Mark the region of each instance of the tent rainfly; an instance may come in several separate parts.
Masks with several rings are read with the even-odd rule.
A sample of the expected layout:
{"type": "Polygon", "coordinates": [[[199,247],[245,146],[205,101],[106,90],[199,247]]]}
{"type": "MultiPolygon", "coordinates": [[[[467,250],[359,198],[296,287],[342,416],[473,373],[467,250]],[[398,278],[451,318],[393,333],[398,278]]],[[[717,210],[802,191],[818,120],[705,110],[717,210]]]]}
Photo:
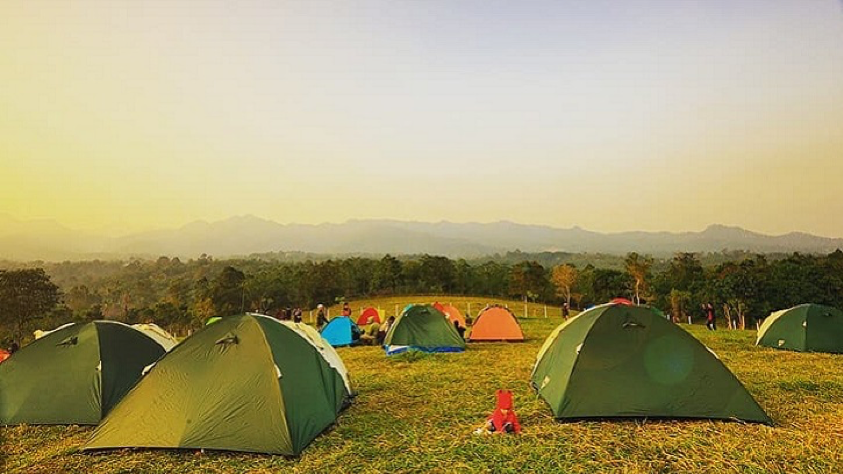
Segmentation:
{"type": "Polygon", "coordinates": [[[770,424],[771,420],[738,380],[715,355],[694,337],[647,307],[609,303],[583,312],[560,325],[546,340],[538,355],[531,378],[531,384],[549,405],[555,417],[561,419],[629,417],[734,419],[770,424]]]}
{"type": "Polygon", "coordinates": [[[759,329],[756,345],[796,351],[811,352],[843,353],[843,312],[833,307],[814,304],[805,304],[773,313],[765,319],[759,329]]]}
{"type": "Polygon", "coordinates": [[[465,348],[465,342],[459,334],[453,324],[448,321],[443,313],[428,305],[412,305],[407,307],[390,328],[385,337],[384,345],[387,355],[391,355],[412,350],[427,352],[463,352],[465,348]]]}
{"type": "Polygon", "coordinates": [[[101,423],[83,450],[93,450],[128,447],[206,449],[289,455],[298,455],[323,431],[335,422],[341,410],[349,403],[350,395],[347,382],[336,363],[308,337],[306,332],[266,316],[253,314],[225,317],[199,331],[178,345],[155,365],[143,379],[101,423]]]}
{"type": "Polygon", "coordinates": [[[95,425],[113,408],[141,377],[145,367],[152,364],[165,354],[164,348],[144,333],[127,325],[111,321],[95,321],[83,324],[71,324],[50,332],[21,349],[0,366],[0,425],[29,424],[59,425],[64,424],[95,425]]]}

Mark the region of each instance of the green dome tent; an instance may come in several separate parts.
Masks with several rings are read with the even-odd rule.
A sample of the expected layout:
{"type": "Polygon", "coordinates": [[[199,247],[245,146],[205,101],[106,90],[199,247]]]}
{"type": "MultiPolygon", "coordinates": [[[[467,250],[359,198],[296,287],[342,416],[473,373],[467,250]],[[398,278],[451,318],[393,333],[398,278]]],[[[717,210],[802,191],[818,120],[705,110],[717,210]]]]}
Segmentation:
{"type": "Polygon", "coordinates": [[[384,345],[387,355],[391,355],[412,350],[428,352],[462,352],[465,348],[465,342],[453,325],[446,318],[445,314],[428,305],[409,305],[398,317],[385,336],[384,345]]]}
{"type": "Polygon", "coordinates": [[[336,421],[338,414],[348,403],[349,393],[342,376],[305,334],[270,317],[252,314],[225,317],[183,341],[156,364],[143,379],[103,421],[83,449],[88,450],[128,447],[209,449],[290,455],[298,455],[318,435],[336,421]]]}
{"type": "Polygon", "coordinates": [[[165,353],[164,348],[144,333],[125,324],[109,321],[96,321],[83,324],[72,324],[48,333],[20,350],[0,366],[0,425],[27,424],[66,424],[95,425],[110,411],[140,378],[145,367],[155,362],[165,353]]]}
{"type": "Polygon", "coordinates": [[[827,306],[812,304],[805,304],[773,313],[765,319],[760,327],[756,344],[761,346],[798,351],[839,353],[843,353],[843,311],[827,306]]]}
{"type": "Polygon", "coordinates": [[[615,304],[606,304],[588,310],[566,321],[549,336],[540,351],[531,378],[531,384],[549,405],[555,417],[561,419],[602,418],[620,417],[737,419],[771,424],[770,419],[736,378],[715,355],[690,334],[646,307],[615,304]]]}

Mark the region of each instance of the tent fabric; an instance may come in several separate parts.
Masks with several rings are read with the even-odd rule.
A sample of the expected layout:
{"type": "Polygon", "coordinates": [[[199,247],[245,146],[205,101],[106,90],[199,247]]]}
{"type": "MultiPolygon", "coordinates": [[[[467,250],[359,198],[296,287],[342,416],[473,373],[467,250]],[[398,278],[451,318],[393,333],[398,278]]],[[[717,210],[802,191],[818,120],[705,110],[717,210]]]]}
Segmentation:
{"type": "Polygon", "coordinates": [[[803,352],[814,352],[843,353],[843,312],[833,307],[814,304],[804,304],[773,313],[765,319],[759,329],[756,345],[803,352]]]}
{"type": "Polygon", "coordinates": [[[0,425],[29,424],[66,424],[95,425],[114,407],[140,378],[145,367],[152,364],[165,354],[164,348],[143,333],[127,325],[111,321],[95,321],[90,323],[69,325],[50,333],[19,350],[12,358],[0,365],[0,425]]]}
{"type": "Polygon", "coordinates": [[[513,314],[505,308],[497,306],[492,306],[482,311],[475,322],[469,335],[469,342],[482,341],[524,341],[523,333],[517,320],[513,314]]]}
{"type": "Polygon", "coordinates": [[[444,314],[429,305],[412,305],[406,309],[395,321],[385,336],[384,345],[387,354],[391,355],[411,350],[430,352],[462,352],[465,348],[465,342],[459,334],[453,324],[449,323],[444,314]]]}
{"type": "Polygon", "coordinates": [[[294,330],[318,350],[332,368],[338,371],[343,380],[348,393],[353,394],[347,368],[339,355],[331,344],[326,341],[316,329],[305,323],[296,323],[292,321],[281,321],[282,324],[294,330]]]}
{"type": "Polygon", "coordinates": [[[166,351],[170,351],[174,346],[178,344],[178,340],[173,336],[162,328],[155,324],[151,323],[147,323],[143,324],[134,324],[132,327],[143,332],[145,334],[153,339],[163,347],[166,351]]]}
{"type": "Polygon", "coordinates": [[[299,455],[311,441],[332,424],[349,401],[349,392],[341,375],[310,340],[292,327],[272,318],[253,313],[224,318],[216,323],[205,327],[177,346],[156,364],[142,380],[102,422],[83,449],[92,450],[129,447],[207,449],[289,455],[299,455]]]}
{"type": "Polygon", "coordinates": [[[714,354],[690,334],[646,307],[617,304],[605,304],[581,313],[562,324],[550,335],[541,349],[531,377],[531,385],[548,404],[557,419],[570,419],[626,417],[733,419],[771,424],[771,420],[738,380],[714,354]]]}
{"type": "Polygon", "coordinates": [[[442,305],[442,309],[440,311],[444,313],[451,324],[453,324],[454,319],[455,320],[459,321],[459,325],[463,328],[466,328],[466,321],[464,315],[455,307],[449,304],[445,304],[447,305],[442,305]]]}
{"type": "Polygon", "coordinates": [[[11,355],[8,351],[0,349],[0,363],[1,363],[9,358],[11,355]]]}
{"type": "Polygon", "coordinates": [[[43,330],[35,330],[33,333],[35,339],[39,339],[51,333],[52,332],[57,331],[69,326],[73,325],[75,323],[67,323],[65,324],[60,326],[54,329],[45,331],[43,330]]]}
{"type": "Polygon", "coordinates": [[[360,329],[349,317],[339,316],[330,320],[321,330],[321,335],[328,343],[334,347],[341,347],[351,345],[357,342],[360,336],[360,329]]]}
{"type": "Polygon", "coordinates": [[[374,318],[374,322],[381,324],[383,321],[383,319],[380,311],[374,308],[370,307],[363,310],[355,323],[359,326],[368,324],[368,320],[370,317],[374,318]]]}
{"type": "Polygon", "coordinates": [[[634,305],[634,303],[630,300],[626,298],[618,297],[619,298],[615,298],[610,301],[611,304],[634,305]]]}

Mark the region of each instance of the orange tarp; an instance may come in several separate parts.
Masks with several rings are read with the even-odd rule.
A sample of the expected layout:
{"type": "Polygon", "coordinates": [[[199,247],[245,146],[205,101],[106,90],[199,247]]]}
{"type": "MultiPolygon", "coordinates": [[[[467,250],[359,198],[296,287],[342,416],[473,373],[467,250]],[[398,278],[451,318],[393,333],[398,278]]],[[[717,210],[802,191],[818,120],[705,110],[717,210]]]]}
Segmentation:
{"type": "Polygon", "coordinates": [[[523,341],[524,337],[520,327],[514,315],[506,309],[501,307],[492,307],[481,312],[473,326],[469,337],[469,341],[523,341]]]}

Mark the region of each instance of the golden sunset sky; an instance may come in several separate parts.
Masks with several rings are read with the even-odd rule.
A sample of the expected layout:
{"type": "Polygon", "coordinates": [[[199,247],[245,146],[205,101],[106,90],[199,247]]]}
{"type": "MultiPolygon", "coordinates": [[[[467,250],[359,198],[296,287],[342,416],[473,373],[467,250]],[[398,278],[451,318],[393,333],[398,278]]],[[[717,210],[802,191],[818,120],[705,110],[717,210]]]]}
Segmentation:
{"type": "Polygon", "coordinates": [[[773,234],[796,230],[843,238],[843,7],[839,0],[611,0],[535,2],[489,1],[78,1],[4,0],[0,2],[0,213],[23,219],[53,219],[72,228],[120,233],[251,214],[285,223],[318,223],[370,218],[490,222],[500,220],[597,230],[698,230],[714,222],[773,234]]]}

